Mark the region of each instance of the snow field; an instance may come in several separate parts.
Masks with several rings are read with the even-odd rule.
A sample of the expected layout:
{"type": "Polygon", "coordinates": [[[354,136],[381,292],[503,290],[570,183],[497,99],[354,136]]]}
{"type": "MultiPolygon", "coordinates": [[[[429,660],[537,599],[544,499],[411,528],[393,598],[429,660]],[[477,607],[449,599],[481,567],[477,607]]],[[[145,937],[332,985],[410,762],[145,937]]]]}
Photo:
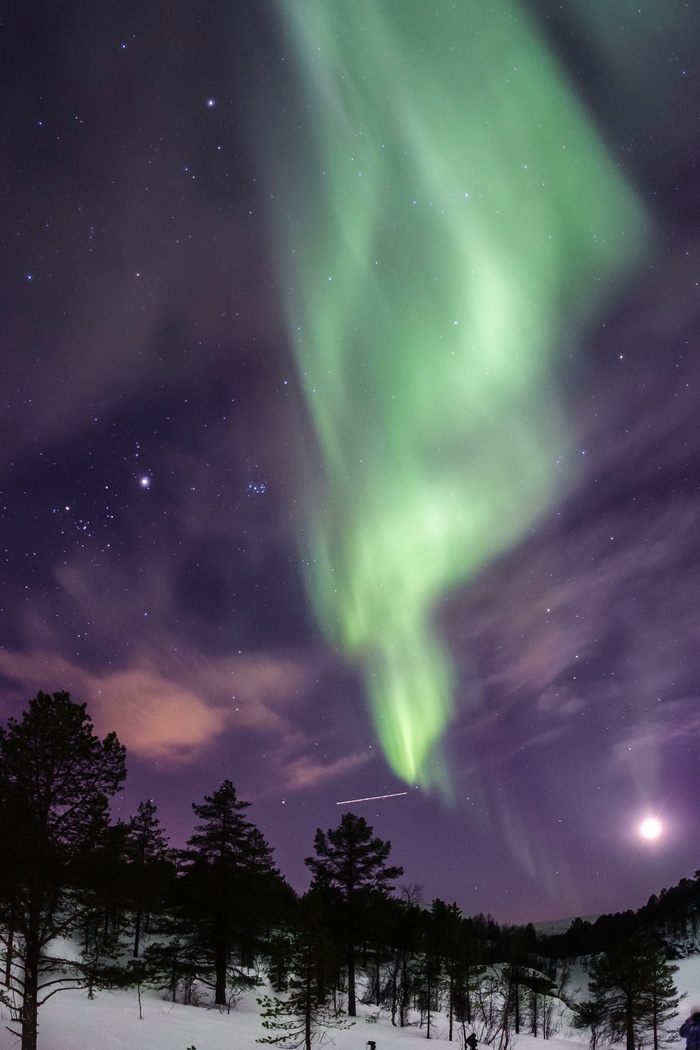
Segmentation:
{"type": "MultiPolygon", "coordinates": [[[[136,991],[101,991],[90,1001],[85,991],[68,991],[57,994],[42,1007],[39,1014],[39,1050],[186,1050],[193,1046],[198,1050],[262,1050],[263,1044],[256,1043],[256,1039],[268,1033],[262,1028],[256,998],[270,990],[263,987],[247,993],[230,1013],[219,1013],[217,1009],[184,1005],[165,1001],[161,992],[143,990],[141,996],[142,1020],[136,991]]],[[[418,1050],[418,1041],[425,1041],[425,1030],[418,1027],[394,1028],[388,1015],[382,1012],[377,1016],[377,1007],[358,1004],[358,1017],[351,1029],[326,1031],[324,1044],[328,1050],[366,1050],[367,1040],[375,1040],[378,1050],[418,1050]]],[[[700,1004],[700,955],[679,960],[675,981],[678,991],[686,996],[679,1008],[679,1026],[691,1005],[700,1004]]],[[[521,1050],[582,1050],[588,1043],[585,1033],[571,1032],[564,1018],[561,1033],[546,1041],[522,1034],[510,1044],[521,1050]]],[[[6,1029],[7,1016],[4,1010],[0,1033],[0,1050],[16,1050],[20,1041],[6,1029]]],[[[447,1041],[447,1023],[444,1017],[436,1016],[433,1023],[433,1037],[442,1042],[447,1041]]],[[[452,1045],[458,1050],[460,1043],[456,1038],[452,1045]]],[[[680,1048],[684,1043],[679,1037],[676,1045],[680,1048]]],[[[580,983],[575,974],[574,984],[580,983]]]]}

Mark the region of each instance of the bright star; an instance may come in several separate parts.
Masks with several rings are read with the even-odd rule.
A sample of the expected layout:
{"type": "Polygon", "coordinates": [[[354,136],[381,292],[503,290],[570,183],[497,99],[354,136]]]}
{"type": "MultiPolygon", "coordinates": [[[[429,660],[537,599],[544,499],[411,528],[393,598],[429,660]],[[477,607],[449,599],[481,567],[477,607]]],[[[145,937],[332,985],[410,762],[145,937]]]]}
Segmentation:
{"type": "Polygon", "coordinates": [[[144,475],[139,478],[139,484],[142,488],[146,489],[150,488],[151,482],[151,477],[147,475],[144,475]]]}

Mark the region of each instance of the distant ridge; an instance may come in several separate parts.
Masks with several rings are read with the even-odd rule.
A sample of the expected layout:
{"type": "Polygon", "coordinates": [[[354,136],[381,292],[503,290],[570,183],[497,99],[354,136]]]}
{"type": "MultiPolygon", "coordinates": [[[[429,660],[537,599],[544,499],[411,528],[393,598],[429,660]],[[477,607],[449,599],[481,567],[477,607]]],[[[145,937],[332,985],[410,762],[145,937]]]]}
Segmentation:
{"type": "Polygon", "coordinates": [[[574,921],[580,918],[580,921],[594,923],[601,916],[597,915],[577,916],[554,920],[545,920],[532,923],[533,926],[537,933],[548,936],[566,932],[574,921]]]}

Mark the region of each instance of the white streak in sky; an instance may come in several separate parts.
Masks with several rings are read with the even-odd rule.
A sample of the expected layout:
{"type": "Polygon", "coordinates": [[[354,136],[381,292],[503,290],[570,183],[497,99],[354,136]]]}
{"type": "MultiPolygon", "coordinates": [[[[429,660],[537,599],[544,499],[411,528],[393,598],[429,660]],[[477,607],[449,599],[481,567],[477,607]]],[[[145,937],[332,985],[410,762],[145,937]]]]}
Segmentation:
{"type": "Polygon", "coordinates": [[[407,795],[407,791],[381,795],[355,799],[336,802],[336,805],[345,805],[370,801],[380,800],[407,795]]]}

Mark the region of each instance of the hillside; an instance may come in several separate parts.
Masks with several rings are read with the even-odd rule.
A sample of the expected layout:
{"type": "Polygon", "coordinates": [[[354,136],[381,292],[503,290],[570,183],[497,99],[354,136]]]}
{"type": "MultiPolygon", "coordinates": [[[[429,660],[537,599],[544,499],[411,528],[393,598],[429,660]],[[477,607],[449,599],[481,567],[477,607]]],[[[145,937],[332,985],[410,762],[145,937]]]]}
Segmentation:
{"type": "MultiPolygon", "coordinates": [[[[56,995],[40,1011],[39,1050],[192,1050],[259,1050],[258,1037],[265,1034],[260,1022],[255,992],[248,993],[229,1014],[202,1007],[180,1005],[165,1001],[160,993],[149,991],[142,993],[142,1019],[139,1018],[139,1004],[135,991],[99,992],[94,1000],[89,1000],[85,992],[67,992],[56,995]]],[[[327,1045],[338,1050],[364,1050],[368,1040],[375,1040],[378,1050],[416,1050],[420,1040],[425,1041],[425,1030],[418,1027],[393,1028],[387,1015],[381,1013],[375,1022],[376,1008],[367,1008],[359,1004],[357,1023],[349,1029],[329,1031],[326,1035],[327,1045]]],[[[519,1050],[543,1050],[543,1044],[550,1050],[581,1050],[589,1044],[585,1035],[569,1030],[567,1011],[563,1010],[560,1030],[555,1037],[546,1041],[522,1034],[516,1040],[519,1050]]],[[[688,1006],[700,1001],[700,955],[680,960],[676,981],[677,989],[687,997],[681,1004],[680,1014],[685,1018],[688,1006]]],[[[0,1050],[15,1050],[19,1041],[3,1027],[0,1031],[0,1050]]],[[[446,1041],[446,1022],[439,1019],[433,1034],[442,1041],[446,1041]]],[[[670,1045],[681,1047],[683,1041],[679,1038],[670,1045]]]]}

